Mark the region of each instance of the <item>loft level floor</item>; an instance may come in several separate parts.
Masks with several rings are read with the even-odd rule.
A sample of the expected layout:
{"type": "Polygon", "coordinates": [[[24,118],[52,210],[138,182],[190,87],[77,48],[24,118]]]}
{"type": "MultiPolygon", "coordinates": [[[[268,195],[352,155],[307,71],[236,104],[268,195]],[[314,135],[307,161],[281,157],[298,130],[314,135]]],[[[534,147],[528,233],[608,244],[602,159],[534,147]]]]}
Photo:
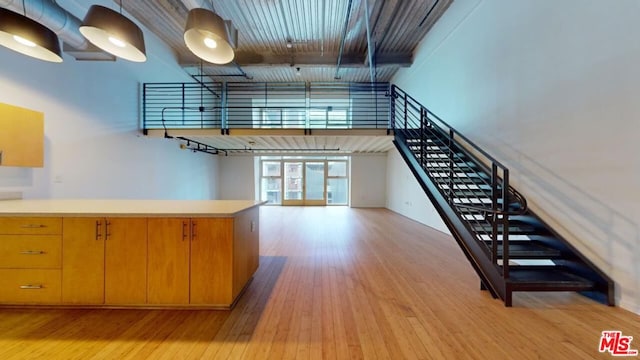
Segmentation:
{"type": "MultiPolygon", "coordinates": [[[[352,358],[385,359],[417,358],[432,359],[515,359],[519,358],[572,359],[611,358],[597,352],[602,330],[620,330],[625,335],[640,337],[640,316],[618,308],[607,307],[573,293],[515,293],[513,308],[505,308],[502,302],[479,290],[479,281],[453,239],[449,236],[384,209],[352,209],[345,207],[262,207],[260,223],[260,269],[233,311],[93,310],[0,309],[0,359],[156,359],[160,358],[207,359],[339,359],[352,358]]],[[[632,348],[639,348],[640,344],[633,341],[632,348]]]]}
{"type": "MultiPolygon", "coordinates": [[[[246,150],[252,150],[258,152],[276,152],[299,151],[325,153],[385,153],[393,148],[393,133],[384,129],[314,129],[305,133],[305,129],[229,129],[229,135],[222,135],[220,129],[167,129],[166,134],[185,144],[189,140],[198,142],[218,149],[227,150],[231,152],[242,152],[246,150]]],[[[165,130],[159,129],[145,131],[149,137],[165,137],[165,130]]]]}

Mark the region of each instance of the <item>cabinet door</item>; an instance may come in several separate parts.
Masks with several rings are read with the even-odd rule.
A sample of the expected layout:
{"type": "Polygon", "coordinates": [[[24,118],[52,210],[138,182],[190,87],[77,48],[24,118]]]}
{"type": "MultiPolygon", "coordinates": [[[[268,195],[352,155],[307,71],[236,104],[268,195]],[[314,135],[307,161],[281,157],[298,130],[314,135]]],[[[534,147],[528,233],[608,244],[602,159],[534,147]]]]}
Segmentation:
{"type": "Polygon", "coordinates": [[[102,304],[104,300],[104,237],[105,220],[101,218],[65,218],[63,220],[63,244],[62,277],[62,298],[64,303],[77,304],[102,304]]]}
{"type": "Polygon", "coordinates": [[[107,218],[105,232],[105,304],[146,304],[147,256],[147,218],[107,218]]]}
{"type": "Polygon", "coordinates": [[[44,153],[44,114],[39,112],[6,104],[0,104],[0,165],[7,166],[43,167],[44,153]]]}
{"type": "Polygon", "coordinates": [[[233,218],[208,218],[206,219],[192,219],[191,254],[191,304],[230,305],[232,301],[232,283],[233,235],[233,218]]]}
{"type": "Polygon", "coordinates": [[[147,269],[148,273],[147,300],[149,304],[189,304],[189,296],[190,220],[183,218],[149,218],[148,223],[148,260],[147,269]]]}

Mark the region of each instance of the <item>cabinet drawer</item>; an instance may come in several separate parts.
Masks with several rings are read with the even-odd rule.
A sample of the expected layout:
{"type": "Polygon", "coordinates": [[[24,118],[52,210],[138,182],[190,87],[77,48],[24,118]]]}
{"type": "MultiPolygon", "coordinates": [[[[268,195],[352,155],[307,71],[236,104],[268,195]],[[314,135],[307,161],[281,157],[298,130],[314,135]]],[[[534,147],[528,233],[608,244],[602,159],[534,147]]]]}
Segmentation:
{"type": "Polygon", "coordinates": [[[44,235],[49,234],[54,235],[58,235],[62,233],[62,219],[53,217],[0,217],[0,234],[33,234],[44,235]]]}
{"type": "Polygon", "coordinates": [[[61,266],[61,235],[0,235],[0,268],[42,268],[59,269],[61,266]]]}
{"type": "Polygon", "coordinates": [[[5,303],[34,304],[42,303],[51,304],[55,304],[61,302],[61,270],[23,269],[0,269],[0,302],[5,303]]]}

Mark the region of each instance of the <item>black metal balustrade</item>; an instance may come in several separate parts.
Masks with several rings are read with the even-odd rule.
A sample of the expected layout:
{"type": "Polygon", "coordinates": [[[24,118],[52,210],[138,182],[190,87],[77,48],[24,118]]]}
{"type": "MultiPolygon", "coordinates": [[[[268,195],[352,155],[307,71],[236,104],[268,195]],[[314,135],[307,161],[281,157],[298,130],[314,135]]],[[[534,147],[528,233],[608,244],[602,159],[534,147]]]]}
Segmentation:
{"type": "Polygon", "coordinates": [[[143,129],[231,129],[236,128],[273,129],[389,129],[389,83],[306,83],[302,82],[290,83],[212,83],[146,83],[143,88],[143,129]]]}
{"type": "Polygon", "coordinates": [[[509,185],[509,169],[485,151],[403,91],[394,85],[391,89],[391,120],[395,137],[394,143],[434,205],[481,279],[481,287],[504,300],[507,306],[511,306],[513,291],[579,291],[606,303],[613,305],[613,282],[602,272],[528,208],[525,197],[509,185]],[[538,263],[531,264],[532,259],[538,263]]]}

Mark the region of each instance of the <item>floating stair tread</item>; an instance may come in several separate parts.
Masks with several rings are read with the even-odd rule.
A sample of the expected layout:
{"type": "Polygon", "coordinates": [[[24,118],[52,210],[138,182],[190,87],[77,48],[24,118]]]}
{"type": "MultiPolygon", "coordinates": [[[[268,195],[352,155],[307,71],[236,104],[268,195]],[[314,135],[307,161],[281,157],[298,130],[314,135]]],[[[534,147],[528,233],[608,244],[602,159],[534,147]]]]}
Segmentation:
{"type": "Polygon", "coordinates": [[[591,281],[574,274],[568,272],[560,268],[552,267],[544,267],[526,268],[518,269],[517,267],[511,266],[509,269],[509,277],[508,282],[515,286],[514,290],[519,287],[531,287],[531,290],[540,289],[538,290],[576,291],[587,290],[594,287],[594,283],[591,281]]]}
{"type": "MultiPolygon", "coordinates": [[[[510,224],[508,229],[510,233],[530,233],[535,231],[536,229],[534,227],[522,224],[523,225],[520,225],[510,224]]],[[[491,225],[486,225],[480,224],[482,225],[474,225],[472,226],[475,231],[478,231],[491,232],[493,228],[492,227],[491,225]]]]}
{"type": "MultiPolygon", "coordinates": [[[[561,252],[555,249],[547,247],[546,246],[529,241],[514,241],[516,242],[509,241],[509,259],[548,259],[561,257],[561,252]]],[[[503,247],[500,242],[498,245],[498,256],[502,257],[503,251],[503,247]]],[[[489,241],[487,245],[491,245],[489,241]]]]}

